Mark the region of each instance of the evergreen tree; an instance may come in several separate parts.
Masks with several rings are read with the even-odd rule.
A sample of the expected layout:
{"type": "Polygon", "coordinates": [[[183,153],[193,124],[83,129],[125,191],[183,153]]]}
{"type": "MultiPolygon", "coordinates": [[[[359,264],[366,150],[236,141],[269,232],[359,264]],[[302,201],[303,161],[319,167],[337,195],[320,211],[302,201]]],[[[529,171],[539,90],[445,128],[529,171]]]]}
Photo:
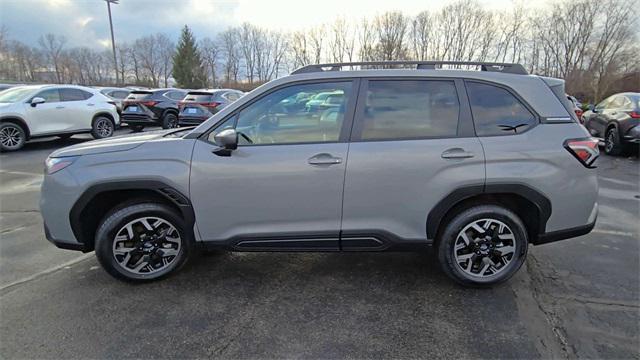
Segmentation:
{"type": "Polygon", "coordinates": [[[206,87],[206,80],[204,64],[196,43],[195,37],[187,25],[185,25],[181,32],[181,37],[176,49],[173,59],[173,76],[177,82],[178,86],[192,89],[206,87]]]}

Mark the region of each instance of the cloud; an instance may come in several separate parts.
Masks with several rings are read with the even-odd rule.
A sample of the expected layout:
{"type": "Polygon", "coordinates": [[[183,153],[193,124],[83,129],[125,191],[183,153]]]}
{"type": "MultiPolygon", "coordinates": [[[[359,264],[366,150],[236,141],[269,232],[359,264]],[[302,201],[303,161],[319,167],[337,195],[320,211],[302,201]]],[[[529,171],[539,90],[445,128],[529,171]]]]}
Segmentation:
{"type": "MultiPolygon", "coordinates": [[[[143,36],[163,32],[176,42],[182,27],[186,24],[190,26],[197,38],[214,37],[225,28],[246,22],[276,30],[295,30],[332,22],[339,17],[355,22],[388,11],[399,10],[410,16],[424,10],[436,10],[455,0],[327,0],[313,2],[302,0],[120,0],[119,4],[111,6],[116,44],[132,41],[143,36]]],[[[8,28],[10,37],[35,46],[40,35],[50,33],[65,36],[69,47],[84,46],[95,48],[104,48],[104,39],[110,39],[110,33],[106,2],[99,0],[0,0],[0,23],[8,28]]],[[[488,8],[506,8],[512,5],[514,0],[478,0],[488,8]]],[[[527,6],[545,3],[547,0],[527,0],[527,6]]]]}

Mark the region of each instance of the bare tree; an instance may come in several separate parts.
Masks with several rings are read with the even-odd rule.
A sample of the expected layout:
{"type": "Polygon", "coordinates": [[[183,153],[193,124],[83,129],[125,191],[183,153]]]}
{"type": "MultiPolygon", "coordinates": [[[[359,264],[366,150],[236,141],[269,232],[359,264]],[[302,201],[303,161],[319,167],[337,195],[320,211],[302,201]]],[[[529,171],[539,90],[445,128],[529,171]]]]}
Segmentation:
{"type": "Polygon", "coordinates": [[[388,12],[375,17],[375,28],[378,38],[377,50],[376,52],[380,60],[395,60],[406,59],[408,55],[407,38],[408,18],[399,12],[388,12]]]}
{"type": "Polygon", "coordinates": [[[292,38],[291,44],[291,48],[293,60],[293,67],[295,68],[304,66],[310,64],[312,60],[311,59],[309,40],[306,31],[298,31],[293,33],[292,38]]]}
{"type": "Polygon", "coordinates": [[[63,36],[57,36],[53,34],[49,33],[40,37],[39,43],[43,50],[44,54],[49,62],[50,65],[52,65],[55,72],[57,82],[62,83],[63,81],[62,64],[61,64],[63,48],[66,43],[66,38],[63,36]]]}
{"type": "Polygon", "coordinates": [[[176,46],[174,42],[169,39],[165,34],[159,33],[154,36],[154,39],[157,45],[156,49],[158,58],[159,58],[160,73],[165,87],[168,87],[168,78],[171,76],[173,63],[173,58],[175,51],[176,46]]]}
{"type": "Polygon", "coordinates": [[[332,61],[335,62],[353,61],[355,46],[355,31],[344,18],[337,18],[331,27],[331,39],[329,43],[329,49],[332,61]]]}
{"type": "Polygon", "coordinates": [[[324,26],[319,26],[311,29],[308,33],[308,37],[310,49],[311,57],[311,62],[317,64],[321,63],[323,58],[323,50],[324,40],[326,32],[324,26]]]}
{"type": "Polygon", "coordinates": [[[216,87],[216,79],[218,59],[220,51],[219,46],[211,39],[205,36],[200,42],[199,47],[202,54],[202,57],[206,67],[207,73],[207,82],[208,86],[212,87],[216,87]]]}
{"type": "Polygon", "coordinates": [[[361,61],[371,61],[376,60],[376,41],[377,43],[376,35],[373,24],[365,18],[360,22],[360,28],[358,33],[359,55],[361,61]]]}
{"type": "Polygon", "coordinates": [[[239,35],[237,29],[230,28],[219,35],[222,51],[224,58],[224,78],[226,83],[238,81],[240,68],[240,50],[238,45],[239,35]]]}

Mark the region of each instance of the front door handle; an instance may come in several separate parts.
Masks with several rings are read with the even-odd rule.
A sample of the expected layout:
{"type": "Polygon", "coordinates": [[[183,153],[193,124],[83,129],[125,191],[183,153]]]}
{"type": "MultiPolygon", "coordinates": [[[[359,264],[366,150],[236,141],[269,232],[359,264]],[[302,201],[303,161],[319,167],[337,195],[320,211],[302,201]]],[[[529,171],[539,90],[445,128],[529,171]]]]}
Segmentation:
{"type": "Polygon", "coordinates": [[[66,107],[62,106],[56,106],[56,109],[63,109],[66,107]]]}
{"type": "Polygon", "coordinates": [[[338,157],[334,157],[330,154],[326,153],[323,153],[315,155],[307,160],[310,165],[329,165],[338,164],[342,163],[342,159],[338,157]]]}
{"type": "Polygon", "coordinates": [[[447,159],[458,159],[471,158],[475,156],[474,153],[463,150],[465,149],[459,148],[450,148],[452,149],[445,150],[441,155],[442,158],[447,159]]]}

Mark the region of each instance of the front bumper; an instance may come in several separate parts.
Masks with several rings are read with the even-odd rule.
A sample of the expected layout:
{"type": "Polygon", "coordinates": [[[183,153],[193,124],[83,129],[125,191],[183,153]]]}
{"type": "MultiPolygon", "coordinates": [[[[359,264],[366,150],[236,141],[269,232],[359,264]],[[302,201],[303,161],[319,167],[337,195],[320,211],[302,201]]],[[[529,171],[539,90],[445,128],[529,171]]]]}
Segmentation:
{"type": "Polygon", "coordinates": [[[79,243],[73,243],[58,239],[57,239],[52,236],[46,223],[44,225],[44,230],[46,239],[52,243],[57,247],[62,249],[80,251],[85,252],[89,252],[90,250],[86,248],[85,244],[79,243]]]}
{"type": "Polygon", "coordinates": [[[43,219],[45,236],[47,239],[59,248],[83,251],[86,251],[83,244],[77,241],[72,229],[69,215],[72,207],[82,190],[78,184],[66,168],[51,175],[45,175],[43,181],[41,188],[40,207],[40,213],[43,219]]]}

